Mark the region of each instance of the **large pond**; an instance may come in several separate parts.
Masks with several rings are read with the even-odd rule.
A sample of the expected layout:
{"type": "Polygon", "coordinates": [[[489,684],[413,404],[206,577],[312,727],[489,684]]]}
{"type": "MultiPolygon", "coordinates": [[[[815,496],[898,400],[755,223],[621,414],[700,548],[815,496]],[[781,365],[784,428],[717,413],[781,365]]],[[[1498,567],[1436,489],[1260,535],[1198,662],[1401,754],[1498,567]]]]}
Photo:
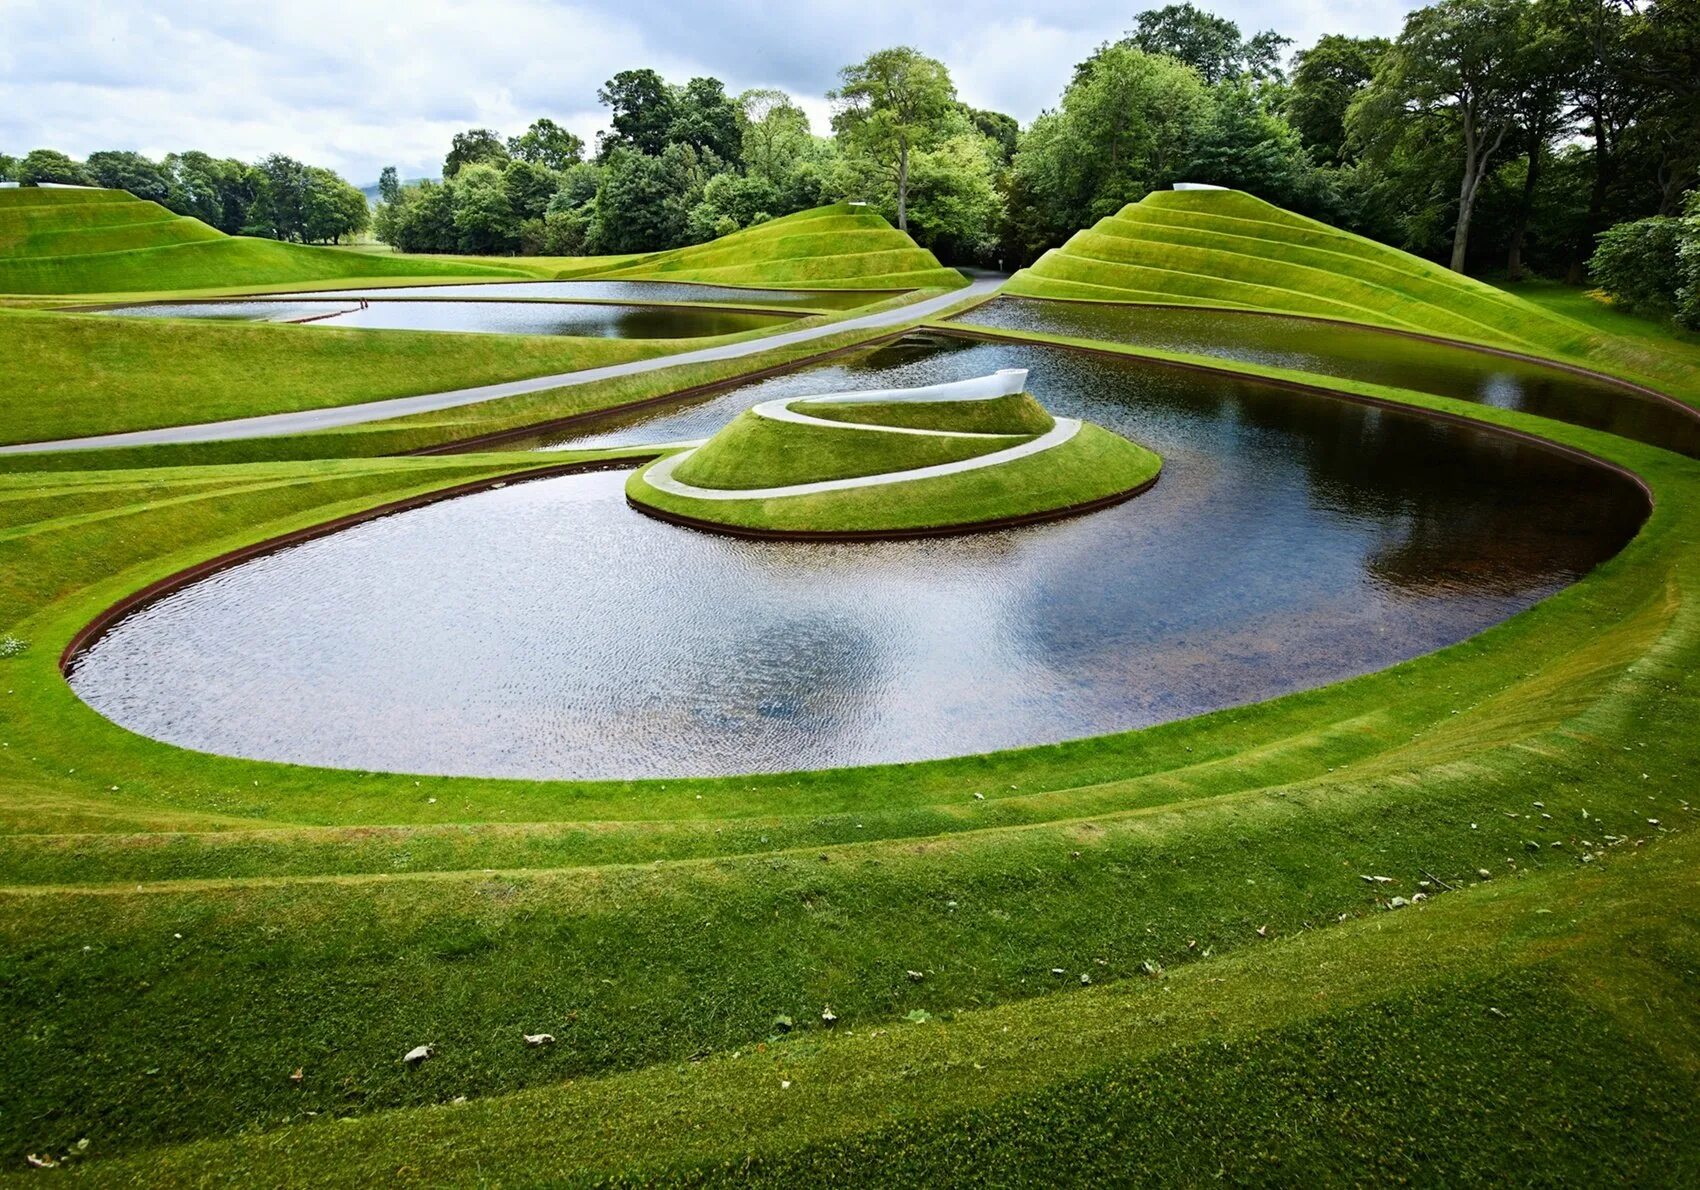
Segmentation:
{"type": "Polygon", "coordinates": [[[75,690],[118,723],[159,738],[215,752],[362,769],[546,777],[719,774],[909,760],[1069,739],[1169,720],[1361,674],[1465,638],[1570,583],[1626,543],[1647,513],[1643,493],[1618,473],[1508,437],[1387,410],[1041,347],[910,339],[596,434],[600,440],[661,440],[704,431],[754,402],[785,394],[931,383],[1023,366],[1052,410],[1101,422],[1162,452],[1166,467],[1158,486],[1132,502],[1076,519],[1005,532],[931,541],[838,545],[738,541],[672,527],[627,509],[618,472],[521,483],[381,519],[220,572],[137,611],[97,642],[72,671],[75,690]]]}
{"type": "Polygon", "coordinates": [[[328,300],[155,303],[113,309],[113,314],[135,317],[207,318],[270,321],[301,321],[313,326],[373,329],[395,329],[636,339],[672,339],[725,335],[780,326],[794,316],[787,314],[762,314],[706,308],[499,301],[373,301],[365,306],[328,300]]]}
{"type": "Polygon", "coordinates": [[[849,309],[894,297],[902,291],[807,290],[766,289],[677,282],[622,281],[539,281],[424,285],[320,291],[319,295],[376,298],[399,296],[552,300],[605,300],[639,302],[702,302],[741,305],[774,305],[826,309],[849,309]]]}
{"type": "Polygon", "coordinates": [[[1107,341],[1292,369],[1426,392],[1535,414],[1612,433],[1700,457],[1700,416],[1689,410],[1607,380],[1469,348],[1307,319],[1209,310],[1000,298],[960,316],[962,323],[1107,341]]]}

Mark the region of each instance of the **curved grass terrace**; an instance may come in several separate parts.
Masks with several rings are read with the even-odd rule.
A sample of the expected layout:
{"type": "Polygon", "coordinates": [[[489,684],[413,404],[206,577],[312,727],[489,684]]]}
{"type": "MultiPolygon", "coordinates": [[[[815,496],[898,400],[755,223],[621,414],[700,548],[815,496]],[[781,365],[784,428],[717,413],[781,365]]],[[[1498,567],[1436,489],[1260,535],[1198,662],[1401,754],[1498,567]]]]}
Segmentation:
{"type": "MultiPolygon", "coordinates": [[[[0,659],[0,1009],[11,1027],[0,1075],[4,1152],[79,1153],[67,1173],[98,1182],[506,1178],[794,1184],[829,1168],[843,1180],[1048,1180],[1060,1168],[1109,1179],[1506,1180],[1692,1182],[1700,1177],[1700,969],[1693,776],[1700,763],[1700,464],[1680,453],[1597,429],[1450,396],[1215,358],[1210,367],[1512,431],[1627,471],[1652,494],[1652,511],[1630,544],[1576,583],[1463,642],[1351,680],[1130,733],[915,764],[705,779],[579,782],[421,777],[249,761],[173,748],[120,729],[77,699],[59,672],[59,654],[100,611],[149,584],[226,551],[457,484],[503,481],[594,453],[368,457],[662,396],[878,337],[844,337],[663,376],[291,440],[36,460],[0,473],[0,633],[15,641],[0,659]]],[[[1468,287],[1297,220],[1216,196],[1162,199],[1015,278],[1011,293],[1245,305],[1407,327],[1577,360],[1700,401],[1682,355],[1468,287]]],[[[978,332],[1136,358],[1160,353],[1096,340],[994,330],[978,332]]],[[[44,320],[110,334],[120,321],[3,311],[0,334],[44,320]]],[[[214,328],[332,341],[333,330],[254,327],[214,328]]],[[[701,277],[746,267],[697,257],[701,277]]]]}

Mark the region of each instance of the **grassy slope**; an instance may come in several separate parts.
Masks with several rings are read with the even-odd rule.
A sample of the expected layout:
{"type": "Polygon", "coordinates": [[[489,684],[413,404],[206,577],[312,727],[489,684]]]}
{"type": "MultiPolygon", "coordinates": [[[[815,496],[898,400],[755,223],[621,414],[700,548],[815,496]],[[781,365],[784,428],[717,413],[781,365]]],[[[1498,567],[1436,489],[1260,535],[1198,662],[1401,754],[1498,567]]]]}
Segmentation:
{"type": "Polygon", "coordinates": [[[345,404],[573,370],[659,355],[716,340],[634,340],[367,330],[215,321],[144,319],[0,310],[0,353],[8,362],[0,372],[0,443],[29,442],[345,404]]]}
{"type": "Polygon", "coordinates": [[[1509,412],[1386,391],[1386,396],[1543,434],[1638,470],[1659,500],[1638,540],[1578,585],[1462,645],[1345,684],[1138,733],[990,757],[842,773],[590,786],[340,773],[195,755],[123,733],[73,698],[52,663],[63,640],[110,600],[200,556],[407,492],[536,464],[516,455],[0,476],[0,627],[31,642],[0,666],[0,870],[0,1003],[15,1037],[0,1068],[0,1145],[9,1160],[89,1140],[91,1177],[350,1181],[405,1172],[451,1182],[596,1173],[864,1181],[1113,1177],[1323,1180],[1693,1180],[1697,1155],[1693,794],[1700,703],[1700,466],[1655,449],[1509,412]],[[1389,916],[1385,897],[1473,884],[1478,867],[1495,874],[1486,887],[1389,916]],[[409,1073],[398,1055],[423,1040],[439,1054],[409,1073]],[[804,1025],[785,1042],[766,1041],[778,1012],[804,1025]],[[555,1032],[556,1046],[529,1050],[520,1030],[555,1032]],[[830,1003],[842,1037],[812,1026],[830,1003]]]}
{"type": "Polygon", "coordinates": [[[173,215],[162,207],[115,191],[18,189],[0,190],[0,293],[23,294],[149,292],[326,281],[349,282],[365,279],[457,275],[496,279],[526,275],[522,272],[489,263],[452,262],[452,266],[408,258],[386,258],[337,250],[224,235],[191,218],[173,215]]]}
{"type": "Polygon", "coordinates": [[[646,279],[701,282],[731,285],[818,288],[955,288],[968,284],[959,272],[940,266],[936,258],[874,213],[856,213],[843,204],[797,213],[748,228],[708,243],[650,255],[619,266],[585,275],[603,279],[646,279]]]}
{"type": "Polygon", "coordinates": [[[1012,279],[1006,292],[1024,296],[1178,303],[1270,310],[1341,319],[1541,350],[1571,350],[1586,341],[1586,327],[1409,254],[1286,211],[1241,192],[1168,192],[1156,192],[1081,232],[1012,279]]]}
{"type": "Polygon", "coordinates": [[[1033,435],[1049,431],[1055,420],[1030,394],[1018,393],[993,399],[968,402],[924,402],[840,403],[812,400],[799,408],[813,417],[853,423],[958,430],[970,432],[1033,435]]]}
{"type": "Polygon", "coordinates": [[[709,488],[756,488],[878,474],[962,460],[1011,446],[1026,439],[1025,435],[994,438],[941,437],[888,433],[873,429],[842,430],[774,421],[747,411],[734,419],[680,466],[675,475],[683,482],[709,488]]]}
{"type": "MultiPolygon", "coordinates": [[[[1139,486],[1158,474],[1162,462],[1156,454],[1102,428],[1087,424],[1070,441],[1039,454],[960,474],[836,492],[762,500],[702,501],[661,492],[645,483],[641,469],[628,480],[627,494],[662,510],[739,527],[799,531],[896,530],[972,523],[1027,515],[1103,499],[1139,486]]],[[[856,474],[870,474],[887,468],[870,465],[855,444],[833,443],[832,464],[856,474]]],[[[738,475],[757,473],[738,467],[738,475]]],[[[723,483],[726,487],[754,485],[723,483]]],[[[986,452],[981,446],[969,455],[986,452]]]]}

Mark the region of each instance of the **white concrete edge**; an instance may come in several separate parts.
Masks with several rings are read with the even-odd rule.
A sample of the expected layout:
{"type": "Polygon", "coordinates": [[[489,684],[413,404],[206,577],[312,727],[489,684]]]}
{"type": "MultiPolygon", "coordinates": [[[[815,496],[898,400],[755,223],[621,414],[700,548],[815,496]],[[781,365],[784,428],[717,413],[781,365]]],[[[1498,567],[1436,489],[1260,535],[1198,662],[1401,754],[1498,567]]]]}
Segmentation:
{"type": "MultiPolygon", "coordinates": [[[[1010,462],[1054,448],[1071,440],[1081,430],[1081,420],[1072,418],[1056,418],[1053,427],[1044,434],[1005,449],[963,460],[894,472],[756,489],[711,489],[697,487],[672,478],[675,470],[694,454],[694,448],[664,457],[638,473],[644,482],[659,491],[683,497],[707,500],[759,500],[808,495],[879,486],[947,476],[1010,462]]],[[[826,423],[841,427],[848,423],[826,423]]]]}

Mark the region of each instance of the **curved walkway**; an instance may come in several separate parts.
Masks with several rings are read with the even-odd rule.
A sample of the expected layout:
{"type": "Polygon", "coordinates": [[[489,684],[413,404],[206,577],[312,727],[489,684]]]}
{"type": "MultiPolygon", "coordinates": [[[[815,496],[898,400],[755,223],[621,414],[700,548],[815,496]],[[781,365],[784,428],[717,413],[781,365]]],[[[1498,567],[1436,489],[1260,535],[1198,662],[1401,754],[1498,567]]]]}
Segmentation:
{"type": "MultiPolygon", "coordinates": [[[[682,497],[706,500],[747,500],[809,495],[947,476],[1006,463],[1063,445],[1078,433],[1083,423],[1073,418],[1054,418],[1052,429],[1005,449],[951,462],[884,473],[752,489],[701,488],[672,478],[675,470],[693,455],[698,446],[661,458],[641,473],[642,481],[657,490],[682,497]]],[[[982,400],[1022,391],[1026,370],[1002,370],[990,377],[908,390],[882,390],[853,394],[856,403],[932,402],[982,400]]],[[[789,408],[793,404],[845,401],[851,393],[774,400],[754,407],[753,412],[768,418],[838,430],[906,433],[969,438],[1014,438],[1022,436],[885,426],[813,418],[789,408]]]]}
{"type": "Polygon", "coordinates": [[[965,288],[898,308],[748,340],[601,367],[456,390],[324,408],[162,428],[4,446],[0,446],[0,454],[11,454],[191,443],[289,435],[355,425],[650,372],[681,365],[723,361],[831,336],[846,331],[880,328],[923,319],[964,300],[990,294],[1008,278],[997,276],[976,278],[965,288]]]}

